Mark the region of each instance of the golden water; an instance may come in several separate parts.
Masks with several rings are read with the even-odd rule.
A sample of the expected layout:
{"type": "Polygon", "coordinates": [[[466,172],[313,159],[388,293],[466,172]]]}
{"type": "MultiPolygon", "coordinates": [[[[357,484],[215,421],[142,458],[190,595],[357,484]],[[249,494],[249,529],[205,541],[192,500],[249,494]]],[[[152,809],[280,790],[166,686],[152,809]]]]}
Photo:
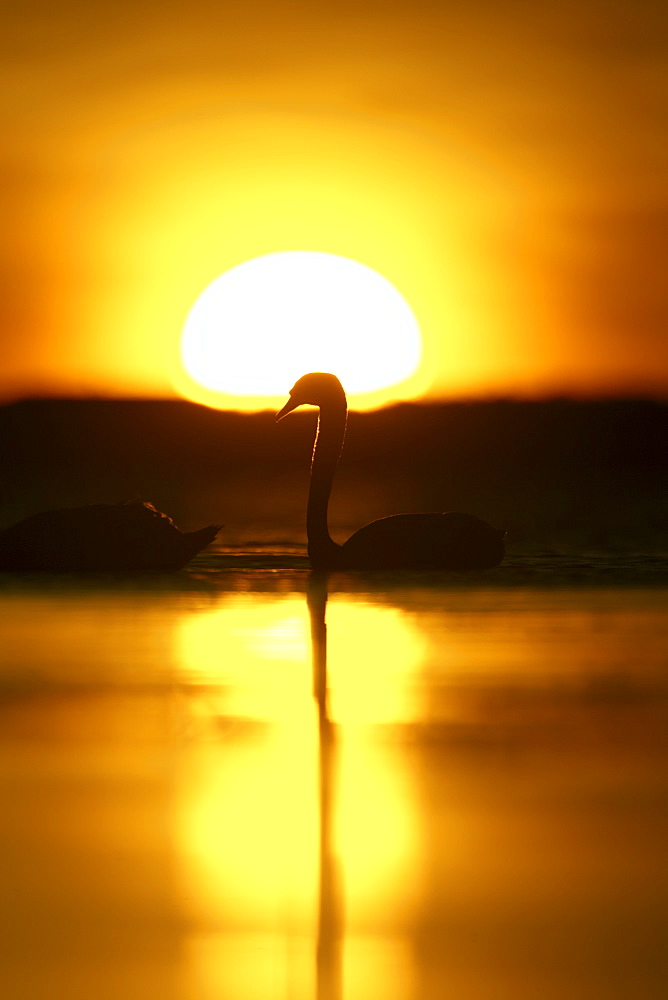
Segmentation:
{"type": "Polygon", "coordinates": [[[479,587],[419,576],[399,581],[334,575],[328,583],[325,693],[322,591],[307,606],[305,570],[246,570],[140,581],[6,578],[0,591],[2,844],[1,997],[13,1000],[442,1000],[663,998],[667,994],[668,632],[667,589],[479,587]]]}

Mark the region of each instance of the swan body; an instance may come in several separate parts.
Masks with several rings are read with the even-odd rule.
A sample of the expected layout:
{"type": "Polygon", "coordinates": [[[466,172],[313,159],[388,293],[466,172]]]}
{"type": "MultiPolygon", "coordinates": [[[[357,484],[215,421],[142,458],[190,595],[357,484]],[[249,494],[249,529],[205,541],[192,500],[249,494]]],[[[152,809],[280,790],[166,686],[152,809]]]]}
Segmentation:
{"type": "Polygon", "coordinates": [[[216,537],[221,526],[213,525],[191,533],[183,533],[167,515],[159,511],[150,503],[132,501],[119,504],[99,504],[67,509],[49,510],[31,516],[0,533],[0,570],[65,572],[70,571],[114,571],[118,572],[171,571],[180,569],[216,537]]]}
{"type": "Polygon", "coordinates": [[[305,404],[318,406],[320,411],[312,462],[307,514],[308,553],[313,569],[484,569],[498,566],[504,555],[504,533],[471,514],[456,512],[437,512],[398,514],[379,519],[358,530],[342,546],[333,541],[328,531],[327,510],[335,471],[345,436],[347,404],[343,387],[334,375],[326,373],[310,373],[299,379],[291,391],[289,400],[276,416],[277,421],[298,407],[305,404]]]}

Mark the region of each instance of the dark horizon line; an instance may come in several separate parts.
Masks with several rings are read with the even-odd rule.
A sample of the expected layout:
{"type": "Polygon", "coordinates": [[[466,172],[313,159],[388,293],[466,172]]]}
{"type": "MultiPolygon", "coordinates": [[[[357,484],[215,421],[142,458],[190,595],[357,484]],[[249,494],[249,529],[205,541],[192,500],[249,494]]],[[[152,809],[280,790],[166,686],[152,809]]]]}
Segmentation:
{"type": "MultiPolygon", "coordinates": [[[[506,393],[406,399],[398,399],[370,409],[357,410],[354,405],[349,405],[349,410],[356,413],[371,413],[403,406],[424,408],[444,406],[510,404],[589,403],[638,402],[668,405],[668,389],[664,394],[629,391],[614,393],[555,392],[536,395],[506,393]]],[[[276,412],[273,404],[256,410],[247,410],[230,407],[217,407],[176,395],[155,396],[149,395],[118,395],[91,393],[87,394],[34,394],[0,398],[0,408],[41,403],[68,403],[81,404],[88,403],[129,404],[186,404],[215,412],[249,416],[276,412]]]]}

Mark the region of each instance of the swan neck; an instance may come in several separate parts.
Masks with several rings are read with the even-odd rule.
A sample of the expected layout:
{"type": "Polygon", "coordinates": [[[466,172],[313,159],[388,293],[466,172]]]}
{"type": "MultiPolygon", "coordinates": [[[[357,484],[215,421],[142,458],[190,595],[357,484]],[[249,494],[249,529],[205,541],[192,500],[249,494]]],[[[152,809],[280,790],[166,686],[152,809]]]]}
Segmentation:
{"type": "Polygon", "coordinates": [[[320,408],[311,468],[311,474],[307,513],[307,532],[309,555],[314,566],[318,564],[330,564],[340,547],[331,539],[328,527],[328,505],[333,483],[334,475],[343,444],[345,435],[347,412],[345,402],[340,403],[330,403],[320,408]]]}

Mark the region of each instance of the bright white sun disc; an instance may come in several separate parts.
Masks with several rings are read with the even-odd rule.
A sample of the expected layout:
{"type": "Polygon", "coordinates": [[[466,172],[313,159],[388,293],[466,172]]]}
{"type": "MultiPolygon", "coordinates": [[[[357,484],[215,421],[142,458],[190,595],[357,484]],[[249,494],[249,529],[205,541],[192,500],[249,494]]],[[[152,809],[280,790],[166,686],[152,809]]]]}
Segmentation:
{"type": "Polygon", "coordinates": [[[368,393],[403,381],[413,374],[421,361],[422,343],[417,321],[404,297],[386,278],[362,263],[334,254],[311,251],[285,251],[254,258],[224,273],[204,289],[187,316],[182,338],[182,361],[189,376],[205,388],[230,395],[267,396],[283,395],[304,372],[329,370],[338,376],[349,393],[368,393]]]}

